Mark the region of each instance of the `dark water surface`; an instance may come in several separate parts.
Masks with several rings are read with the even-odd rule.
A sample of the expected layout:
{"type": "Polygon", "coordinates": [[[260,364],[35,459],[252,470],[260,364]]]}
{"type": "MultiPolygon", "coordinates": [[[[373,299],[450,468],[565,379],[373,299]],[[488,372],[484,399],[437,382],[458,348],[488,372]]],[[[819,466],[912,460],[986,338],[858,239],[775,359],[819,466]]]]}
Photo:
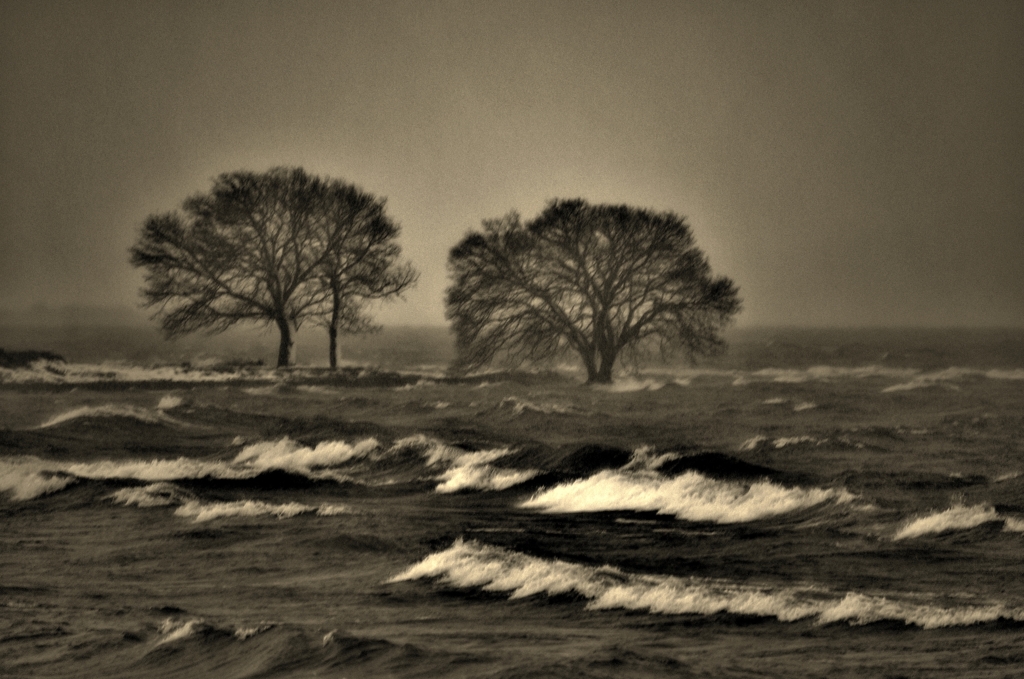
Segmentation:
{"type": "Polygon", "coordinates": [[[459,383],[310,372],[212,375],[124,372],[69,366],[0,373],[0,674],[4,676],[433,677],[750,677],[1014,677],[1024,672],[1024,358],[1013,353],[1014,333],[971,343],[937,334],[930,342],[846,341],[838,334],[765,341],[731,364],[654,372],[622,380],[612,389],[589,389],[560,376],[494,375],[459,383]]]}

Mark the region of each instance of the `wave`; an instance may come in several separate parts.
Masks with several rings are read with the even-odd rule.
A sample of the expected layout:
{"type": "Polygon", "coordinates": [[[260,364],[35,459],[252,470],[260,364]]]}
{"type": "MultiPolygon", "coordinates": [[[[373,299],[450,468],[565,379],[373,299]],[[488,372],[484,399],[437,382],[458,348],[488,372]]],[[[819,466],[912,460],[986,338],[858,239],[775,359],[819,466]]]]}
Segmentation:
{"type": "Polygon", "coordinates": [[[178,516],[191,518],[198,523],[226,517],[252,517],[271,515],[281,519],[294,517],[299,515],[314,512],[322,516],[331,516],[348,512],[347,508],[339,505],[330,505],[326,504],[316,507],[295,502],[276,504],[253,500],[239,500],[241,501],[204,503],[197,501],[187,502],[176,509],[174,513],[178,516]]]}
{"type": "Polygon", "coordinates": [[[1010,525],[1011,520],[1016,523],[1012,518],[1008,521],[998,515],[994,507],[987,505],[977,505],[971,506],[957,505],[941,512],[937,512],[910,521],[897,531],[892,539],[899,540],[919,537],[930,534],[937,534],[957,530],[971,529],[986,523],[1004,521],[1004,525],[1010,525]]]}
{"type": "Polygon", "coordinates": [[[218,633],[232,636],[241,641],[248,639],[273,628],[276,625],[269,623],[263,623],[254,626],[220,629],[208,623],[203,618],[194,618],[187,620],[180,620],[172,618],[166,618],[158,629],[159,638],[156,643],[160,646],[201,635],[218,633]]]}
{"type": "Polygon", "coordinates": [[[24,501],[33,499],[59,491],[77,482],[78,479],[59,470],[49,468],[47,464],[36,458],[23,458],[12,460],[0,460],[0,492],[11,492],[11,500],[24,501]]]}
{"type": "Polygon", "coordinates": [[[767,481],[749,483],[715,480],[693,471],[671,478],[650,472],[627,472],[606,470],[589,477],[541,490],[520,506],[552,513],[615,511],[655,511],[660,514],[671,514],[682,520],[707,521],[724,524],[754,521],[820,505],[824,503],[848,503],[855,497],[844,489],[789,488],[767,481]]]}
{"type": "Polygon", "coordinates": [[[354,459],[363,458],[381,447],[375,438],[365,439],[354,444],[350,444],[343,441],[324,441],[311,448],[299,444],[286,437],[276,442],[260,442],[246,446],[235,458],[233,462],[261,470],[274,469],[304,473],[314,469],[337,466],[354,459]]]}
{"type": "Polygon", "coordinates": [[[231,369],[208,369],[186,366],[168,366],[148,367],[117,363],[87,364],[55,362],[42,360],[33,363],[27,368],[0,368],[0,383],[17,384],[85,384],[111,382],[126,382],[130,383],[147,382],[216,383],[246,381],[276,382],[284,378],[271,369],[262,368],[239,367],[231,369]]]}
{"type": "Polygon", "coordinates": [[[635,574],[610,566],[594,566],[553,559],[546,559],[459,538],[449,549],[431,554],[386,582],[390,584],[427,579],[438,579],[446,586],[458,588],[478,588],[488,592],[509,592],[509,599],[577,593],[588,600],[587,610],[627,609],[666,614],[708,616],[721,613],[776,619],[784,624],[812,618],[820,625],[843,622],[855,625],[894,621],[929,629],[971,625],[1002,620],[1024,621],[1024,609],[1015,609],[996,603],[947,607],[918,602],[908,597],[867,595],[853,592],[835,593],[820,587],[759,587],[718,580],[635,574]]]}
{"type": "Polygon", "coordinates": [[[520,415],[526,412],[531,412],[543,414],[561,414],[565,415],[574,414],[586,414],[582,410],[570,405],[569,406],[557,404],[538,404],[527,400],[514,397],[506,397],[497,405],[497,409],[511,409],[515,415],[520,415]]]}
{"type": "Polygon", "coordinates": [[[164,398],[155,410],[129,405],[106,404],[97,406],[82,406],[55,416],[38,426],[39,430],[48,428],[80,419],[89,418],[108,418],[112,417],[133,419],[146,424],[165,424],[175,426],[185,426],[183,423],[165,414],[164,410],[180,405],[180,398],[175,404],[168,407],[166,401],[168,397],[164,398]]]}
{"type": "Polygon", "coordinates": [[[967,368],[951,367],[945,369],[916,375],[910,381],[896,384],[883,389],[882,393],[887,393],[934,387],[939,386],[955,387],[951,382],[972,378],[986,378],[996,380],[1024,380],[1024,369],[998,369],[982,370],[967,368]]]}
{"type": "MultiPolygon", "coordinates": [[[[468,490],[494,491],[503,490],[527,481],[541,472],[534,469],[509,469],[490,464],[512,452],[509,448],[470,452],[449,446],[425,436],[418,435],[396,441],[389,447],[382,446],[374,437],[352,442],[328,440],[311,447],[300,444],[287,437],[245,445],[232,460],[207,460],[188,458],[141,460],[103,460],[77,463],[26,458],[0,463],[0,492],[10,492],[13,500],[26,500],[58,491],[80,480],[107,481],[140,481],[152,484],[207,480],[246,482],[283,472],[304,482],[363,483],[373,485],[385,474],[384,482],[437,480],[436,492],[447,493],[468,490]]],[[[167,486],[147,486],[143,489],[133,487],[120,490],[115,500],[127,504],[151,503],[143,506],[178,503],[160,500],[163,492],[169,499],[173,494],[167,486]]],[[[281,484],[282,478],[272,478],[268,482],[281,484]]]]}
{"type": "Polygon", "coordinates": [[[116,503],[145,508],[179,505],[173,514],[177,516],[191,518],[197,523],[225,517],[251,517],[271,515],[281,519],[314,512],[321,516],[332,516],[350,512],[349,508],[343,505],[321,504],[319,508],[295,502],[276,504],[252,500],[244,500],[228,502],[202,502],[193,494],[171,483],[161,482],[145,486],[120,489],[108,497],[116,503]]]}
{"type": "Polygon", "coordinates": [[[406,445],[417,445],[422,447],[428,467],[443,465],[448,468],[437,478],[442,482],[435,487],[436,492],[447,494],[467,490],[504,490],[529,480],[539,474],[539,470],[522,470],[497,468],[489,464],[513,452],[508,448],[503,448],[469,452],[429,440],[424,437],[400,441],[406,445]]]}
{"type": "Polygon", "coordinates": [[[195,500],[195,496],[187,491],[171,483],[159,482],[142,487],[133,487],[120,489],[109,496],[114,502],[128,506],[135,505],[143,508],[176,505],[195,500]]]}
{"type": "Polygon", "coordinates": [[[643,611],[655,614],[708,616],[722,614],[775,618],[784,623],[813,618],[819,624],[843,622],[860,625],[890,620],[927,629],[969,625],[1003,619],[1024,620],[1024,609],[1012,609],[997,603],[944,607],[920,602],[909,597],[868,595],[854,592],[835,593],[817,586],[794,587],[753,586],[721,580],[655,575],[632,574],[611,566],[596,567],[554,559],[545,559],[460,538],[447,550],[431,554],[385,582],[391,584],[422,579],[438,579],[447,586],[458,588],[477,588],[492,592],[509,592],[510,600],[538,596],[555,596],[575,593],[588,600],[586,608],[594,611],[616,609],[643,611]]]}

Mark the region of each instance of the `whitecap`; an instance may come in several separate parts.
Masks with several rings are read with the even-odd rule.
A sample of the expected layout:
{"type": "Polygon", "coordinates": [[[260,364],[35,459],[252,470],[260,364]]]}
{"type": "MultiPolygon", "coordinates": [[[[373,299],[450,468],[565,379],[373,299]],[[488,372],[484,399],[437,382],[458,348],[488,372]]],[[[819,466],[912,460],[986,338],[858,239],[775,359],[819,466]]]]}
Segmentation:
{"type": "Polygon", "coordinates": [[[169,394],[162,397],[157,406],[157,411],[163,411],[177,408],[183,404],[183,399],[179,396],[169,394]]]}
{"type": "Polygon", "coordinates": [[[159,482],[141,487],[124,488],[114,492],[109,497],[112,501],[129,506],[133,505],[144,508],[175,505],[195,499],[192,494],[171,483],[165,482],[159,482]]]}
{"type": "Polygon", "coordinates": [[[280,519],[289,518],[308,512],[315,512],[316,508],[296,502],[280,504],[275,504],[252,500],[239,500],[241,501],[205,503],[198,501],[190,501],[183,504],[174,511],[176,516],[192,518],[197,523],[225,517],[253,517],[267,515],[273,515],[280,519]]]}
{"type": "Polygon", "coordinates": [[[537,404],[527,400],[514,397],[506,397],[497,405],[497,409],[511,408],[514,414],[519,415],[525,412],[534,412],[544,414],[571,414],[579,412],[574,407],[555,404],[537,404]]]}
{"type": "Polygon", "coordinates": [[[847,503],[855,497],[843,489],[789,488],[767,481],[759,481],[749,484],[711,479],[693,470],[672,478],[655,473],[634,473],[606,470],[587,478],[565,483],[540,491],[523,503],[521,507],[537,509],[550,513],[563,513],[613,511],[655,511],[660,514],[674,515],[680,520],[734,523],[754,521],[820,505],[827,502],[847,503]]]}
{"type": "Polygon", "coordinates": [[[655,391],[659,390],[665,386],[665,382],[653,379],[624,378],[616,381],[610,384],[598,385],[591,387],[597,390],[612,393],[626,393],[640,391],[655,391]]]}
{"type": "Polygon", "coordinates": [[[78,419],[87,418],[120,417],[134,419],[147,424],[163,424],[182,425],[182,423],[166,415],[160,410],[155,411],[144,408],[128,405],[105,404],[97,406],[82,406],[54,416],[42,424],[37,428],[42,429],[51,427],[78,419]]]}
{"type": "Polygon", "coordinates": [[[302,473],[307,473],[316,468],[320,468],[336,466],[352,460],[365,457],[379,448],[380,444],[376,439],[370,438],[351,444],[341,441],[324,441],[311,448],[299,444],[286,437],[275,442],[261,442],[249,445],[236,455],[234,462],[259,470],[277,469],[302,473]]]}
{"type": "Polygon", "coordinates": [[[21,458],[12,460],[0,460],[0,492],[11,492],[11,500],[22,501],[33,499],[62,490],[72,484],[76,483],[78,479],[68,475],[36,458],[21,458]]]}
{"type": "Polygon", "coordinates": [[[714,579],[632,574],[610,566],[595,567],[554,559],[545,559],[460,538],[446,550],[431,554],[387,581],[391,584],[422,579],[438,579],[447,586],[459,588],[477,588],[493,592],[508,592],[510,600],[539,595],[554,596],[574,592],[589,600],[587,610],[625,609],[660,614],[712,615],[722,613],[775,618],[785,623],[813,617],[819,625],[845,621],[851,624],[866,624],[882,620],[893,620],[929,629],[974,624],[1002,619],[1024,620],[1024,610],[1009,608],[1001,604],[986,603],[949,608],[915,601],[909,596],[878,596],[852,592],[836,593],[814,586],[759,586],[714,579]]]}
{"type": "Polygon", "coordinates": [[[897,531],[892,539],[897,540],[920,537],[929,534],[935,534],[949,531],[970,529],[986,523],[1000,520],[994,507],[988,505],[977,505],[971,506],[957,505],[946,510],[930,514],[910,521],[897,531]]]}
{"type": "Polygon", "coordinates": [[[197,618],[186,621],[180,621],[169,618],[164,621],[159,629],[159,632],[162,638],[158,641],[158,645],[170,643],[191,637],[197,633],[213,629],[203,619],[197,618]]]}
{"type": "Polygon", "coordinates": [[[464,490],[503,490],[527,481],[538,474],[538,470],[523,470],[495,468],[490,463],[511,453],[511,449],[505,448],[468,452],[440,444],[435,444],[428,447],[424,452],[428,466],[446,465],[449,467],[438,478],[441,482],[434,488],[438,493],[452,493],[464,490]]]}
{"type": "Polygon", "coordinates": [[[1011,532],[1024,532],[1024,519],[1009,517],[1004,518],[1004,531],[1011,532]]]}

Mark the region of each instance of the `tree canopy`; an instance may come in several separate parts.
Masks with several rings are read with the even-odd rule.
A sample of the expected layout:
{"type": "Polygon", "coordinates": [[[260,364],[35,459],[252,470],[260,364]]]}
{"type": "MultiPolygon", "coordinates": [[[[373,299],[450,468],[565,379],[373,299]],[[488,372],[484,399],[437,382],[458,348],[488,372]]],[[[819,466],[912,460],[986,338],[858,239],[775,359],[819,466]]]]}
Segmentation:
{"type": "Polygon", "coordinates": [[[719,332],[741,308],[737,288],[729,278],[713,276],[705,255],[696,245],[686,220],[670,212],[656,212],[623,205],[591,205],[580,199],[552,201],[536,218],[524,224],[515,211],[499,219],[484,220],[482,232],[471,232],[449,252],[449,268],[453,283],[447,290],[446,314],[454,326],[457,356],[452,369],[461,372],[477,369],[498,358],[514,364],[576,354],[581,359],[590,383],[610,383],[615,362],[624,357],[637,361],[654,348],[665,354],[681,350],[692,356],[711,353],[724,346],[719,332]]]}
{"type": "Polygon", "coordinates": [[[277,366],[289,365],[294,332],[306,318],[321,317],[332,329],[354,329],[369,321],[361,311],[364,300],[396,295],[414,282],[415,274],[409,265],[398,265],[397,225],[384,214],[384,201],[342,181],[308,175],[302,168],[276,168],[263,173],[241,171],[219,175],[209,192],[185,199],[181,211],[151,216],[145,222],[138,240],[130,250],[131,263],[146,270],[143,294],[147,306],[155,306],[165,334],[171,337],[202,330],[218,333],[243,320],[275,324],[281,333],[277,366]]]}

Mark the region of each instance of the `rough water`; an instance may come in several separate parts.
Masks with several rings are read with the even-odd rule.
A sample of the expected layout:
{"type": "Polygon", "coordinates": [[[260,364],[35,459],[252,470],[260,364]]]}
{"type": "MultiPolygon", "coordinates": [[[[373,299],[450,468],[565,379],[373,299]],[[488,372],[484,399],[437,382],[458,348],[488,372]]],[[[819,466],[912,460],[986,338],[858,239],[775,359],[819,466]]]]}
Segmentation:
{"type": "Polygon", "coordinates": [[[1013,677],[1024,672],[1024,333],[978,334],[969,342],[940,333],[914,336],[912,352],[886,334],[849,341],[838,331],[738,347],[732,363],[658,369],[594,389],[561,374],[492,374],[453,383],[433,375],[318,370],[221,372],[52,364],[0,373],[0,675],[16,677],[392,677],[824,677],[1013,677]]]}

